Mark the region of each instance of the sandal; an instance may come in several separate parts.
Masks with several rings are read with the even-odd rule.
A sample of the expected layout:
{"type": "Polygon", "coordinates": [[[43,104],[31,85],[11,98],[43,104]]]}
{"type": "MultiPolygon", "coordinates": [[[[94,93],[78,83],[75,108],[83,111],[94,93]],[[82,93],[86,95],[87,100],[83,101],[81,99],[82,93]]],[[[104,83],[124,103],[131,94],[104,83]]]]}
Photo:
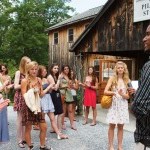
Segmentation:
{"type": "Polygon", "coordinates": [[[46,147],[40,147],[40,150],[53,150],[53,148],[51,147],[44,146],[46,147]]]}
{"type": "Polygon", "coordinates": [[[28,147],[28,150],[33,150],[33,145],[32,145],[28,147]]]}
{"type": "Polygon", "coordinates": [[[50,133],[57,133],[53,130],[50,130],[50,133]]]}
{"type": "Polygon", "coordinates": [[[97,124],[93,122],[93,123],[90,124],[90,126],[95,126],[97,124]]]}
{"type": "Polygon", "coordinates": [[[18,143],[18,146],[21,148],[25,148],[25,146],[23,141],[22,141],[18,143]]]}
{"type": "Polygon", "coordinates": [[[71,129],[76,130],[77,130],[77,128],[73,126],[71,126],[71,129]]]}
{"type": "Polygon", "coordinates": [[[87,123],[87,121],[85,121],[81,124],[84,125],[88,124],[87,123]]]}
{"type": "Polygon", "coordinates": [[[27,144],[27,142],[23,140],[22,142],[23,144],[27,144]]]}
{"type": "Polygon", "coordinates": [[[61,133],[57,135],[57,139],[59,140],[64,139],[68,139],[68,136],[64,134],[61,133]]]}

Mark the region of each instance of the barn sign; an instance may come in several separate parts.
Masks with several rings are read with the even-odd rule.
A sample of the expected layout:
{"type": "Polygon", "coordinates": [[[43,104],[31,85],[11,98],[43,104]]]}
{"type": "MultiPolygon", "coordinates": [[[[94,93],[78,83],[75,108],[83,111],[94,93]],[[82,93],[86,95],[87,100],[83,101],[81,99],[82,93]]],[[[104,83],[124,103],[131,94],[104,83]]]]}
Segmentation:
{"type": "Polygon", "coordinates": [[[150,0],[134,0],[134,22],[138,22],[146,20],[150,20],[150,0]]]}

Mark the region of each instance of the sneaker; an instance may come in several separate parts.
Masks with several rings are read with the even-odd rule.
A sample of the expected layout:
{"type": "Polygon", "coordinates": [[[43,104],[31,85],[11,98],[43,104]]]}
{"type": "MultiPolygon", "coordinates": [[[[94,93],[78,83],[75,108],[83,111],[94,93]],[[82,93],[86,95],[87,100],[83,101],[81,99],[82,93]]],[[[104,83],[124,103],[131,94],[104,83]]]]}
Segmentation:
{"type": "Polygon", "coordinates": [[[40,147],[40,150],[53,150],[53,148],[51,147],[44,146],[46,147],[41,148],[43,147],[40,147]]]}

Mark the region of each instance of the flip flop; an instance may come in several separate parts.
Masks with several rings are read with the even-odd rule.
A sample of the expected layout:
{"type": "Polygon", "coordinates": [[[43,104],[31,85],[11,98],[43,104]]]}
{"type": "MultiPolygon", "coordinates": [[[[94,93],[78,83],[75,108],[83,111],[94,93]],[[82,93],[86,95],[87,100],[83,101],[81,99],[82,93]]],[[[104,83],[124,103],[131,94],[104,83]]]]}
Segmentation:
{"type": "Polygon", "coordinates": [[[77,129],[78,128],[72,127],[71,128],[71,129],[76,131],[77,129]]]}
{"type": "Polygon", "coordinates": [[[55,131],[51,130],[50,133],[57,133],[55,131]]]}
{"type": "Polygon", "coordinates": [[[96,124],[97,123],[94,123],[90,124],[90,126],[95,126],[96,124]]]}

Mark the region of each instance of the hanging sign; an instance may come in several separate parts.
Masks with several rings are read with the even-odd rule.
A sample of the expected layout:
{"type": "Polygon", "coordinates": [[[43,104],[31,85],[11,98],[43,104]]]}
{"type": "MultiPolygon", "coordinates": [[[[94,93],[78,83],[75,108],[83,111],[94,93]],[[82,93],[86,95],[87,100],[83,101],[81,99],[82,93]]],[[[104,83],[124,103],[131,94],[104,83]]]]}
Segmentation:
{"type": "Polygon", "coordinates": [[[138,22],[146,20],[150,20],[150,0],[134,0],[134,22],[138,22]]]}

